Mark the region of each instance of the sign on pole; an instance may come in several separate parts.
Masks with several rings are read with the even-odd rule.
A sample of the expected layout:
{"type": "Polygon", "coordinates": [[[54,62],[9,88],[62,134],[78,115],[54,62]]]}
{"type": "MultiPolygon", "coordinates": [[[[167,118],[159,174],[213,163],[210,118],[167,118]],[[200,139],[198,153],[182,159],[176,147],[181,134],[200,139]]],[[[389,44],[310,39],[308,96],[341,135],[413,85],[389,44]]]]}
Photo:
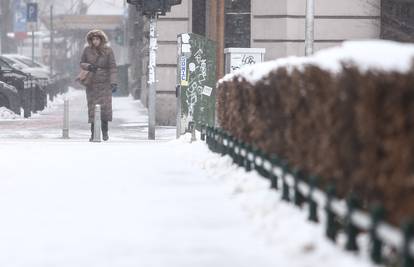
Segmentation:
{"type": "Polygon", "coordinates": [[[13,10],[14,12],[13,17],[14,21],[13,26],[13,30],[15,34],[16,39],[22,40],[26,38],[27,36],[27,14],[27,6],[20,0],[14,0],[13,5],[13,10]]]}
{"type": "Polygon", "coordinates": [[[38,4],[36,3],[28,3],[27,6],[27,22],[32,22],[36,23],[38,19],[38,4]]]}
{"type": "Polygon", "coordinates": [[[36,26],[36,25],[38,18],[38,4],[36,3],[28,3],[27,6],[27,22],[30,29],[32,33],[32,60],[34,63],[35,53],[35,40],[34,33],[36,26]]]}

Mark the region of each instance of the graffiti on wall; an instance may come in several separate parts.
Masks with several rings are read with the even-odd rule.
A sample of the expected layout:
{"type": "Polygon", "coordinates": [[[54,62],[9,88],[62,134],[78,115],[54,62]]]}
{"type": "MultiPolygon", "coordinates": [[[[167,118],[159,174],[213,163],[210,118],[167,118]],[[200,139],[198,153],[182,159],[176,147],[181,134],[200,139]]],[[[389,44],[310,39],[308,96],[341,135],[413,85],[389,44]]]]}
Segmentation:
{"type": "Polygon", "coordinates": [[[232,59],[231,70],[234,71],[235,71],[245,66],[249,65],[253,65],[261,61],[262,60],[257,58],[253,55],[249,54],[244,54],[240,55],[235,55],[232,59]]]}
{"type": "Polygon", "coordinates": [[[204,84],[207,79],[207,60],[204,53],[203,49],[200,48],[194,55],[194,60],[189,63],[189,70],[192,75],[193,79],[191,79],[188,89],[186,92],[186,100],[188,107],[188,121],[192,121],[194,117],[195,107],[201,95],[204,91],[204,84]]]}

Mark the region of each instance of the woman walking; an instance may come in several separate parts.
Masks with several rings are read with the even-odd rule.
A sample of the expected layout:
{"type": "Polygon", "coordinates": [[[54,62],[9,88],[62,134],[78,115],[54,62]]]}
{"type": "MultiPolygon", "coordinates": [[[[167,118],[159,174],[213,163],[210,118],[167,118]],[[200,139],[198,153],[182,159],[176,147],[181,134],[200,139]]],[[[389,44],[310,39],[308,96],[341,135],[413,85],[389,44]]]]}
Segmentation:
{"type": "Polygon", "coordinates": [[[108,45],[108,39],[105,33],[100,30],[91,30],[86,37],[87,45],[82,53],[80,65],[82,69],[91,73],[90,77],[90,81],[86,87],[86,91],[88,106],[88,112],[89,122],[91,125],[91,136],[90,141],[92,141],[94,136],[94,111],[97,104],[101,105],[101,124],[103,140],[106,141],[109,139],[108,130],[108,122],[112,120],[112,95],[117,89],[117,70],[116,63],[113,51],[108,45]]]}

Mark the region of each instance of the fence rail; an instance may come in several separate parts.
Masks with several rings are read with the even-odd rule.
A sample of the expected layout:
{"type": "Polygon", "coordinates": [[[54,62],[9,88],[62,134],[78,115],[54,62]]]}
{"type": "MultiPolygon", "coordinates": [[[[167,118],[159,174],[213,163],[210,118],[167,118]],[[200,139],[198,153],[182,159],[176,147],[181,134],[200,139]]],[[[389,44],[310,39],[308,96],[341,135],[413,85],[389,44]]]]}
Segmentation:
{"type": "Polygon", "coordinates": [[[397,260],[400,267],[414,267],[414,222],[407,222],[399,229],[384,221],[384,209],[380,206],[375,207],[370,214],[360,209],[357,196],[350,194],[344,201],[335,197],[335,186],[331,185],[325,190],[321,190],[318,186],[318,177],[304,175],[300,170],[290,168],[287,162],[275,155],[268,155],[256,148],[238,139],[221,129],[207,126],[202,126],[201,134],[202,140],[206,140],[209,149],[214,152],[230,156],[234,163],[244,168],[248,172],[255,170],[262,176],[270,180],[272,189],[282,190],[282,199],[291,202],[298,206],[308,203],[309,221],[319,222],[321,213],[325,211],[326,235],[330,240],[335,241],[341,229],[345,232],[347,238],[345,248],[350,251],[358,251],[357,235],[361,232],[369,233],[370,241],[370,256],[373,262],[379,264],[384,263],[386,259],[383,252],[385,246],[395,249],[399,256],[397,260]],[[338,225],[338,221],[342,222],[342,225],[338,225]]]}

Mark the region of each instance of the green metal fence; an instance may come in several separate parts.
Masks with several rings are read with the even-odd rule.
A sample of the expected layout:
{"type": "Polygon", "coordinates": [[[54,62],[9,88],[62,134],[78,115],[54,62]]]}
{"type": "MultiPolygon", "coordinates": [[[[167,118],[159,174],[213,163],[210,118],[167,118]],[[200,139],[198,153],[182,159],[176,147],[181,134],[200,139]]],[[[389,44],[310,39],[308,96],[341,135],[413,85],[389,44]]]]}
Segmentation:
{"type": "Polygon", "coordinates": [[[385,264],[391,266],[414,267],[414,221],[408,221],[399,229],[384,221],[385,210],[379,205],[374,205],[370,214],[362,211],[358,197],[351,192],[345,200],[336,199],[334,185],[329,185],[324,191],[318,187],[318,177],[307,175],[299,169],[289,166],[288,162],[275,155],[268,155],[259,149],[236,138],[222,129],[203,125],[201,131],[201,139],[206,142],[210,150],[221,155],[231,157],[234,163],[248,172],[255,171],[263,177],[270,180],[271,188],[275,190],[281,190],[282,200],[294,203],[298,208],[306,205],[309,220],[316,223],[320,221],[322,213],[325,213],[325,233],[327,238],[336,243],[338,234],[342,232],[346,234],[346,240],[345,249],[349,251],[359,251],[357,239],[358,235],[363,232],[369,234],[370,242],[370,257],[375,264],[385,264]],[[390,248],[396,253],[384,253],[384,247],[390,248]]]}

